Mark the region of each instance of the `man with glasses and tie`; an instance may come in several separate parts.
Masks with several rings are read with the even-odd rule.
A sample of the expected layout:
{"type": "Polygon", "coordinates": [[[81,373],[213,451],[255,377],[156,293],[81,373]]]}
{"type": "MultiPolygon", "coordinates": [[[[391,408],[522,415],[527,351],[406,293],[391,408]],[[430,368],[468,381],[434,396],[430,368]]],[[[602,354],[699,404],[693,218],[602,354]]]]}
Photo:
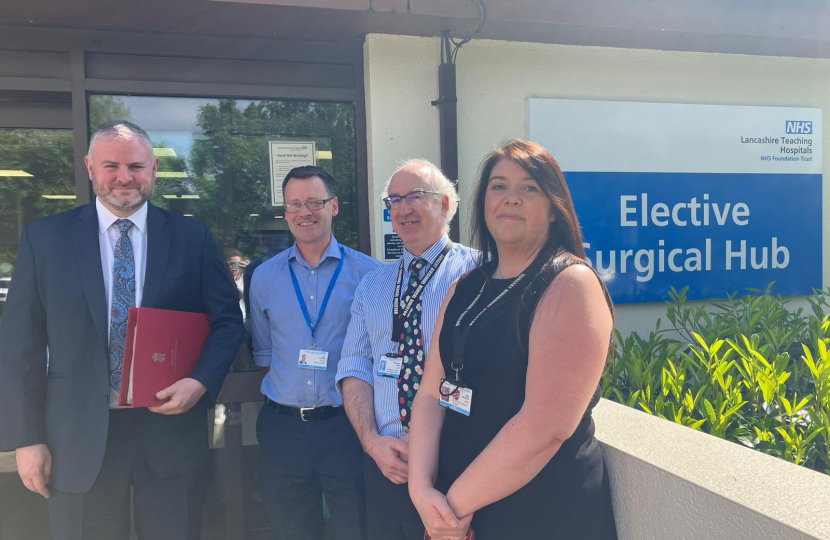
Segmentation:
{"type": "Polygon", "coordinates": [[[348,331],[338,367],[337,382],[348,415],[358,435],[365,454],[364,458],[369,540],[422,540],[425,529],[408,495],[408,434],[412,401],[418,389],[437,316],[448,289],[458,277],[475,266],[477,252],[450,241],[447,235],[450,222],[457,209],[458,199],[452,184],[436,166],[426,160],[410,160],[393,174],[387,186],[384,201],[391,214],[393,228],[403,242],[406,251],[398,261],[382,266],[365,277],[356,291],[348,331]]]}
{"type": "Polygon", "coordinates": [[[26,225],[21,235],[16,267],[0,334],[0,407],[11,413],[0,416],[0,450],[16,449],[17,470],[27,488],[48,498],[52,535],[55,540],[127,540],[130,536],[131,513],[139,539],[198,540],[208,464],[206,407],[212,406],[245,333],[236,290],[206,225],[151,205],[158,164],[149,136],[139,127],[123,120],[103,124],[92,136],[85,162],[96,198],[88,204],[26,225]],[[209,314],[210,334],[194,373],[156,394],[165,404],[147,409],[117,409],[129,307],[137,306],[209,314]]]}
{"type": "Polygon", "coordinates": [[[332,519],[336,539],[341,540],[365,540],[365,500],[361,446],[344,412],[342,399],[335,389],[334,381],[350,316],[349,311],[355,291],[363,276],[381,264],[377,260],[342,245],[332,235],[332,219],[339,213],[334,178],[322,168],[306,166],[292,169],[283,181],[285,219],[296,241],[293,246],[262,263],[253,274],[250,296],[254,359],[258,366],[269,368],[260,388],[267,399],[257,420],[257,434],[260,447],[263,497],[272,519],[276,537],[288,540],[323,540],[323,494],[332,519]]]}

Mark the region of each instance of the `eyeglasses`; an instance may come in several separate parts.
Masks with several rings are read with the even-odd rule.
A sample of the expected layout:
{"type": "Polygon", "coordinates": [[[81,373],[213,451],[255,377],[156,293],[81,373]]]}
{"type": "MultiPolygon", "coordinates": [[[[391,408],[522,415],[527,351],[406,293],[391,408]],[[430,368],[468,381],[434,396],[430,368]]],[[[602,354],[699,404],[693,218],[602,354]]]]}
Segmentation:
{"type": "Polygon", "coordinates": [[[297,202],[295,201],[284,203],[283,207],[286,213],[298,213],[304,205],[308,210],[313,211],[319,210],[323,208],[327,202],[332,200],[336,197],[332,197],[322,200],[311,200],[304,202],[297,202]]]}
{"type": "Polygon", "coordinates": [[[424,203],[426,193],[427,194],[441,195],[441,193],[433,191],[414,190],[405,195],[390,195],[382,199],[388,209],[396,208],[406,199],[408,206],[418,206],[424,203]]]}

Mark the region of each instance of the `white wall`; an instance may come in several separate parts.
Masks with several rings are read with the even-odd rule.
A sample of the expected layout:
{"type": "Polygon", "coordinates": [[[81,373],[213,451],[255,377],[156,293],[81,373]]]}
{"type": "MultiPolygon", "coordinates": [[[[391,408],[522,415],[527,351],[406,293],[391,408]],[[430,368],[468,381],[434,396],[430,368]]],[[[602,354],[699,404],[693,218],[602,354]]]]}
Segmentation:
{"type": "Polygon", "coordinates": [[[830,539],[830,476],[825,475],[607,400],[602,400],[594,411],[597,439],[601,442],[610,477],[615,516],[620,540],[701,540],[806,540],[812,538],[830,539]]]}
{"type": "MultiPolygon", "coordinates": [[[[536,97],[714,104],[819,107],[824,109],[824,124],[830,120],[830,64],[829,60],[536,44],[480,40],[475,40],[462,47],[457,62],[459,181],[462,201],[460,211],[462,241],[469,239],[469,203],[478,165],[491,148],[508,138],[525,136],[527,98],[536,97]]],[[[380,211],[380,193],[397,160],[419,156],[437,162],[440,158],[438,112],[429,102],[438,97],[437,67],[441,60],[439,39],[383,35],[369,35],[365,47],[365,63],[369,138],[370,192],[375,195],[374,211],[380,211]]],[[[665,312],[664,304],[618,305],[617,326],[624,334],[631,331],[648,332],[665,312]]],[[[372,216],[374,255],[381,256],[380,219],[372,216]]],[[[824,194],[830,193],[830,159],[824,158],[824,194]]],[[[823,235],[823,260],[830,260],[830,234],[823,235]]],[[[823,230],[830,231],[830,212],[824,209],[823,230]]],[[[824,287],[830,285],[830,265],[824,265],[824,287]]]]}
{"type": "Polygon", "coordinates": [[[440,53],[440,45],[438,40],[369,35],[364,48],[369,178],[371,236],[373,257],[383,259],[381,225],[383,204],[380,200],[386,183],[402,159],[423,158],[436,163],[440,163],[439,117],[438,110],[429,103],[437,97],[437,63],[440,53]]]}

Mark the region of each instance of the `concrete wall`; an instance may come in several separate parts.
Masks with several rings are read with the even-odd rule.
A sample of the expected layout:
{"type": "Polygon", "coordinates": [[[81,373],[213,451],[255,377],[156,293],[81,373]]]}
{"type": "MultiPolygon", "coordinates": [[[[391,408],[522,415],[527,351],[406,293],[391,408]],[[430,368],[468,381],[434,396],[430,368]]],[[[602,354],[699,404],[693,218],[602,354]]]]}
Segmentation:
{"type": "Polygon", "coordinates": [[[437,164],[440,160],[439,119],[437,108],[429,103],[437,97],[437,60],[440,55],[440,43],[436,40],[420,38],[401,39],[396,36],[367,36],[364,50],[369,179],[372,255],[382,260],[383,250],[381,230],[383,204],[380,200],[387,181],[402,160],[410,158],[425,158],[437,164]]]}
{"type": "MultiPolygon", "coordinates": [[[[830,118],[830,60],[553,45],[479,40],[464,45],[457,60],[459,172],[461,196],[460,217],[462,241],[469,239],[469,202],[478,164],[493,147],[507,138],[525,136],[527,97],[537,97],[715,104],[823,107],[825,126],[830,118]]],[[[440,162],[438,112],[430,103],[438,93],[437,67],[441,60],[439,39],[369,34],[365,46],[365,64],[369,137],[370,191],[375,195],[374,212],[381,210],[379,198],[385,182],[399,159],[420,157],[440,162]]],[[[624,334],[631,331],[648,332],[665,312],[664,304],[619,305],[616,325],[624,334]]],[[[379,216],[372,216],[374,255],[382,256],[379,216]]],[[[824,158],[824,193],[830,192],[830,159],[824,158]]],[[[823,242],[824,261],[830,259],[830,235],[825,234],[823,242]]],[[[824,265],[824,287],[830,285],[830,265],[824,265]]],[[[823,230],[830,230],[830,213],[825,208],[823,230]]]]}
{"type": "Polygon", "coordinates": [[[615,515],[620,540],[674,539],[679,540],[762,540],[830,538],[830,477],[784,461],[603,399],[595,410],[596,436],[602,443],[611,481],[615,515]]]}

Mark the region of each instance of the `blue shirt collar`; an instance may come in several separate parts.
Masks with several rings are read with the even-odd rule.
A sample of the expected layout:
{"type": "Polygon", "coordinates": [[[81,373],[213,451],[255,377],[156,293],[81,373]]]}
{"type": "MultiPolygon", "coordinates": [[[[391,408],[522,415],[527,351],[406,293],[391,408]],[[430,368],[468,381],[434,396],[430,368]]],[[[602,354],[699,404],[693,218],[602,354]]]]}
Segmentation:
{"type": "MultiPolygon", "coordinates": [[[[444,234],[441,239],[425,251],[420,257],[427,260],[429,264],[432,264],[450,240],[447,234],[444,234]]],[[[405,270],[410,264],[416,257],[407,250],[405,249],[402,258],[405,270]]]]}
{"type": "MultiPolygon", "coordinates": [[[[329,258],[335,258],[339,260],[341,257],[340,244],[332,234],[329,244],[320,261],[314,268],[318,267],[329,258]]],[[[288,257],[289,261],[295,260],[304,266],[310,269],[312,268],[308,262],[304,259],[295,242],[290,249],[288,257]]]]}

